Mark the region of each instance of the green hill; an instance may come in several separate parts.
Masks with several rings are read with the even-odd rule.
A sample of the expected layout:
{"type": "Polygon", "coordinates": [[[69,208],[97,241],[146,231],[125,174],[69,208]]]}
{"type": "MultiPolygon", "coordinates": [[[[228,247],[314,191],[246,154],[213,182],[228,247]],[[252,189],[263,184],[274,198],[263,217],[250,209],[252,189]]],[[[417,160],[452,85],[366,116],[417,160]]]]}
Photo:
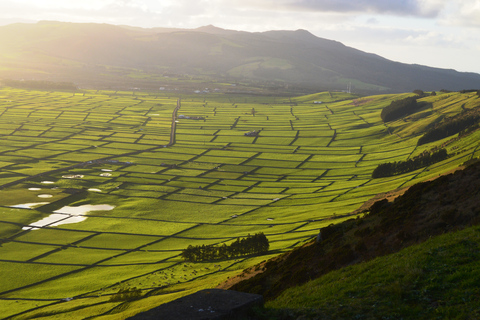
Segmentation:
{"type": "Polygon", "coordinates": [[[314,92],[330,90],[346,90],[348,86],[357,92],[381,93],[388,92],[410,92],[417,89],[430,91],[444,89],[455,90],[480,88],[480,75],[418,65],[403,64],[385,59],[377,55],[363,52],[346,46],[336,41],[319,38],[305,30],[252,33],[220,29],[210,26],[190,30],[153,28],[145,29],[103,24],[80,24],[45,21],[35,24],[16,24],[0,27],[0,45],[2,49],[0,67],[0,76],[4,78],[48,80],[74,82],[83,87],[124,89],[136,87],[157,89],[161,86],[184,87],[185,83],[196,84],[200,90],[208,86],[222,87],[221,82],[250,84],[249,90],[254,90],[251,85],[280,90],[296,90],[302,92],[314,92]]]}
{"type": "Polygon", "coordinates": [[[385,199],[374,204],[366,210],[366,217],[349,220],[342,223],[325,227],[320,230],[321,239],[287,253],[264,265],[264,271],[258,275],[235,285],[233,289],[263,294],[267,299],[275,298],[285,289],[324,275],[331,271],[393,253],[415,244],[421,243],[435,236],[454,231],[480,223],[480,216],[478,210],[478,190],[480,186],[480,164],[478,163],[463,170],[426,182],[412,186],[401,196],[390,202],[385,199]]]}
{"type": "Polygon", "coordinates": [[[394,254],[357,265],[334,271],[304,285],[287,290],[276,299],[266,304],[267,310],[258,313],[257,319],[333,319],[377,319],[381,318],[398,319],[475,319],[480,317],[478,280],[480,276],[479,253],[478,247],[480,242],[479,234],[480,230],[478,226],[439,236],[429,240],[422,244],[409,247],[394,254]]]}

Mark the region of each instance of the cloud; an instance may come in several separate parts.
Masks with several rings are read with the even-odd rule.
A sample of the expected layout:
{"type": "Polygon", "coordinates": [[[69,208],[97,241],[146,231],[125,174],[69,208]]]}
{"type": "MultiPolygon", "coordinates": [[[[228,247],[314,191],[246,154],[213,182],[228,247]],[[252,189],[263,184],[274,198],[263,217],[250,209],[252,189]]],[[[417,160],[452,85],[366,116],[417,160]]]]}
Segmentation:
{"type": "Polygon", "coordinates": [[[435,46],[439,48],[444,48],[449,47],[461,49],[462,47],[466,48],[461,40],[456,37],[452,37],[452,36],[433,31],[427,31],[423,32],[420,32],[414,35],[410,35],[406,38],[404,40],[405,43],[417,46],[435,46]]]}
{"type": "Polygon", "coordinates": [[[476,28],[480,27],[480,0],[463,0],[458,2],[450,1],[448,9],[440,20],[440,24],[441,23],[445,25],[458,26],[474,27],[476,28]]]}
{"type": "Polygon", "coordinates": [[[438,66],[450,66],[464,70],[471,70],[479,54],[480,34],[471,29],[480,27],[480,0],[267,0],[84,0],[80,1],[50,0],[0,0],[0,25],[20,21],[57,20],[61,21],[106,23],[148,27],[196,28],[205,25],[213,24],[222,28],[255,32],[254,31],[307,29],[319,37],[340,41],[346,45],[401,61],[426,64],[432,58],[438,66]]]}
{"type": "Polygon", "coordinates": [[[316,25],[322,22],[314,22],[315,19],[322,19],[324,25],[328,23],[339,23],[355,15],[366,14],[385,14],[401,16],[436,16],[442,9],[444,0],[196,0],[89,0],[75,1],[53,0],[36,1],[32,0],[17,0],[15,5],[10,0],[0,0],[0,19],[15,17],[37,20],[59,20],[79,22],[91,22],[98,21],[117,24],[134,24],[138,26],[151,27],[166,26],[193,27],[202,25],[223,23],[234,28],[241,27],[248,31],[271,28],[275,29],[288,27],[288,29],[298,28],[309,29],[307,22],[316,25]],[[11,8],[2,9],[2,3],[10,3],[11,8]]]}
{"type": "MultiPolygon", "coordinates": [[[[70,9],[97,9],[114,2],[117,0],[88,0],[76,1],[54,0],[44,0],[40,1],[26,0],[15,0],[14,2],[17,6],[21,6],[25,8],[35,8],[38,10],[47,9],[51,9],[55,10],[63,8],[65,9],[69,8],[70,9]]],[[[5,0],[0,0],[0,3],[11,3],[14,1],[5,0]]]]}
{"type": "Polygon", "coordinates": [[[438,16],[444,7],[445,0],[260,0],[256,1],[250,0],[245,0],[241,2],[246,6],[262,8],[267,8],[281,10],[315,11],[320,12],[355,13],[369,13],[386,14],[404,16],[415,16],[432,18],[438,16]]]}
{"type": "MultiPolygon", "coordinates": [[[[330,35],[335,39],[347,43],[353,43],[356,45],[361,44],[364,48],[371,44],[375,43],[395,47],[401,46],[422,48],[427,47],[436,47],[440,52],[447,47],[467,50],[472,47],[466,44],[471,42],[476,43],[473,38],[469,40],[463,33],[458,33],[454,34],[446,31],[415,28],[399,28],[368,23],[364,25],[339,26],[335,29],[329,30],[330,35]]],[[[319,35],[322,33],[314,32],[319,35]]]]}

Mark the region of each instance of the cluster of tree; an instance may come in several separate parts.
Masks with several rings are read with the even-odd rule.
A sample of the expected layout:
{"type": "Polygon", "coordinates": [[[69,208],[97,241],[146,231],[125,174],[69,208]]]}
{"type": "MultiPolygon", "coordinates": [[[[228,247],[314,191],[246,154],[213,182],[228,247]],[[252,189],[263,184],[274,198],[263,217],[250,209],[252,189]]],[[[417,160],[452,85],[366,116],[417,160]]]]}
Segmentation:
{"type": "Polygon", "coordinates": [[[252,236],[250,234],[245,238],[238,238],[228,246],[224,244],[220,246],[210,245],[193,246],[189,244],[188,248],[182,251],[181,257],[190,262],[207,261],[231,258],[239,256],[255,254],[267,252],[269,248],[269,242],[266,236],[262,233],[259,233],[252,236]]]}
{"type": "Polygon", "coordinates": [[[458,92],[463,93],[468,93],[477,92],[477,95],[479,91],[480,92],[478,89],[465,89],[458,92]]]}
{"type": "MultiPolygon", "coordinates": [[[[477,95],[480,96],[480,90],[476,89],[465,89],[458,92],[461,93],[467,93],[476,92],[477,95]]],[[[443,89],[439,91],[442,91],[440,92],[447,93],[451,93],[452,91],[444,89],[443,89]]]]}
{"type": "MultiPolygon", "coordinates": [[[[462,93],[467,93],[476,92],[480,97],[480,90],[476,89],[464,89],[457,92],[462,93]]],[[[449,90],[443,89],[441,90],[440,91],[444,93],[449,93],[454,92],[449,90]]]]}
{"type": "Polygon", "coordinates": [[[416,89],[418,90],[414,90],[413,93],[417,94],[419,97],[423,97],[426,96],[425,92],[422,90],[416,89]]]}
{"type": "Polygon", "coordinates": [[[433,91],[429,94],[425,93],[424,91],[420,90],[416,89],[418,90],[415,90],[412,92],[418,95],[417,99],[420,98],[426,97],[430,95],[431,96],[436,96],[436,92],[434,91],[433,91]]]}
{"type": "Polygon", "coordinates": [[[416,100],[421,96],[415,97],[408,97],[404,99],[392,101],[390,105],[382,109],[381,116],[382,121],[387,122],[392,121],[411,114],[416,112],[420,107],[416,100]]]}
{"type": "Polygon", "coordinates": [[[480,107],[476,107],[476,108],[465,110],[461,113],[451,118],[446,118],[441,122],[437,124],[433,128],[429,130],[418,140],[417,145],[421,145],[442,139],[452,135],[465,131],[469,132],[472,127],[478,127],[478,123],[480,120],[480,107]]]}
{"type": "Polygon", "coordinates": [[[74,83],[68,82],[56,82],[40,80],[14,80],[8,79],[2,81],[4,85],[11,87],[18,88],[28,89],[47,90],[69,90],[67,91],[78,90],[74,83]]]}
{"type": "Polygon", "coordinates": [[[372,173],[372,178],[388,177],[409,172],[414,171],[421,168],[441,161],[448,158],[448,154],[446,150],[442,148],[440,150],[433,152],[426,151],[418,156],[406,161],[401,161],[397,162],[380,164],[372,173]]]}
{"type": "Polygon", "coordinates": [[[126,301],[130,301],[135,300],[141,297],[142,293],[141,289],[137,289],[136,287],[132,288],[123,288],[121,289],[115,294],[110,297],[109,301],[113,302],[126,301]]]}

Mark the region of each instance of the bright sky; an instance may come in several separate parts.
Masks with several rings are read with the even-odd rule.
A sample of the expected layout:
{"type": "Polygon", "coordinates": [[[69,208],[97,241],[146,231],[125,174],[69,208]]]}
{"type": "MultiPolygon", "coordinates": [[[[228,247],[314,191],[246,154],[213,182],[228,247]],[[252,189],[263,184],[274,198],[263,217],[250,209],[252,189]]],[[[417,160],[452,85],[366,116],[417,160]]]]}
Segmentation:
{"type": "Polygon", "coordinates": [[[221,28],[248,31],[287,30],[305,29],[320,37],[339,41],[346,45],[365,51],[377,54],[391,60],[480,73],[480,0],[80,0],[0,0],[0,25],[18,22],[35,22],[41,20],[52,20],[76,22],[92,22],[138,26],[147,28],[157,27],[195,28],[211,24],[221,28]]]}

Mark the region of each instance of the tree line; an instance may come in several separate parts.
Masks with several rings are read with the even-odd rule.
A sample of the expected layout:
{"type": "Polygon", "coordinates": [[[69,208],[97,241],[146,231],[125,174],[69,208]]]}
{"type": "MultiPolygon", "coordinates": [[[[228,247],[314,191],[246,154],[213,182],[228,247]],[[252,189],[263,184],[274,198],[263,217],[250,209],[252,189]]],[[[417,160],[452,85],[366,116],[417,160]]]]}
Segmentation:
{"type": "Polygon", "coordinates": [[[43,80],[15,80],[7,79],[2,81],[4,85],[15,88],[29,89],[44,90],[64,90],[73,91],[78,90],[74,83],[68,82],[55,82],[43,80]]]}
{"type": "Polygon", "coordinates": [[[425,151],[420,155],[406,161],[402,161],[390,163],[379,164],[372,174],[372,178],[377,178],[388,177],[409,172],[414,171],[421,168],[441,161],[448,158],[448,152],[443,148],[439,150],[434,152],[425,151]]]}
{"type": "Polygon", "coordinates": [[[200,245],[194,246],[190,245],[182,251],[181,256],[185,261],[196,262],[203,261],[220,260],[239,256],[263,253],[268,251],[269,247],[269,242],[266,236],[261,232],[252,236],[250,234],[245,238],[238,238],[228,246],[225,243],[219,246],[215,245],[200,245]]]}
{"type": "Polygon", "coordinates": [[[133,288],[121,288],[117,293],[112,295],[109,300],[111,302],[127,301],[131,301],[139,299],[142,295],[142,290],[135,287],[133,288]]]}
{"type": "Polygon", "coordinates": [[[431,129],[426,132],[423,136],[418,139],[417,145],[421,145],[443,139],[454,134],[460,133],[463,131],[471,131],[472,127],[478,127],[478,123],[480,120],[480,107],[475,107],[475,108],[462,111],[461,113],[451,118],[446,118],[441,122],[437,124],[431,129]]]}
{"type": "Polygon", "coordinates": [[[417,100],[420,96],[414,97],[408,97],[403,99],[392,101],[389,106],[383,108],[380,115],[383,122],[389,122],[414,113],[421,107],[417,102],[417,100]]]}

